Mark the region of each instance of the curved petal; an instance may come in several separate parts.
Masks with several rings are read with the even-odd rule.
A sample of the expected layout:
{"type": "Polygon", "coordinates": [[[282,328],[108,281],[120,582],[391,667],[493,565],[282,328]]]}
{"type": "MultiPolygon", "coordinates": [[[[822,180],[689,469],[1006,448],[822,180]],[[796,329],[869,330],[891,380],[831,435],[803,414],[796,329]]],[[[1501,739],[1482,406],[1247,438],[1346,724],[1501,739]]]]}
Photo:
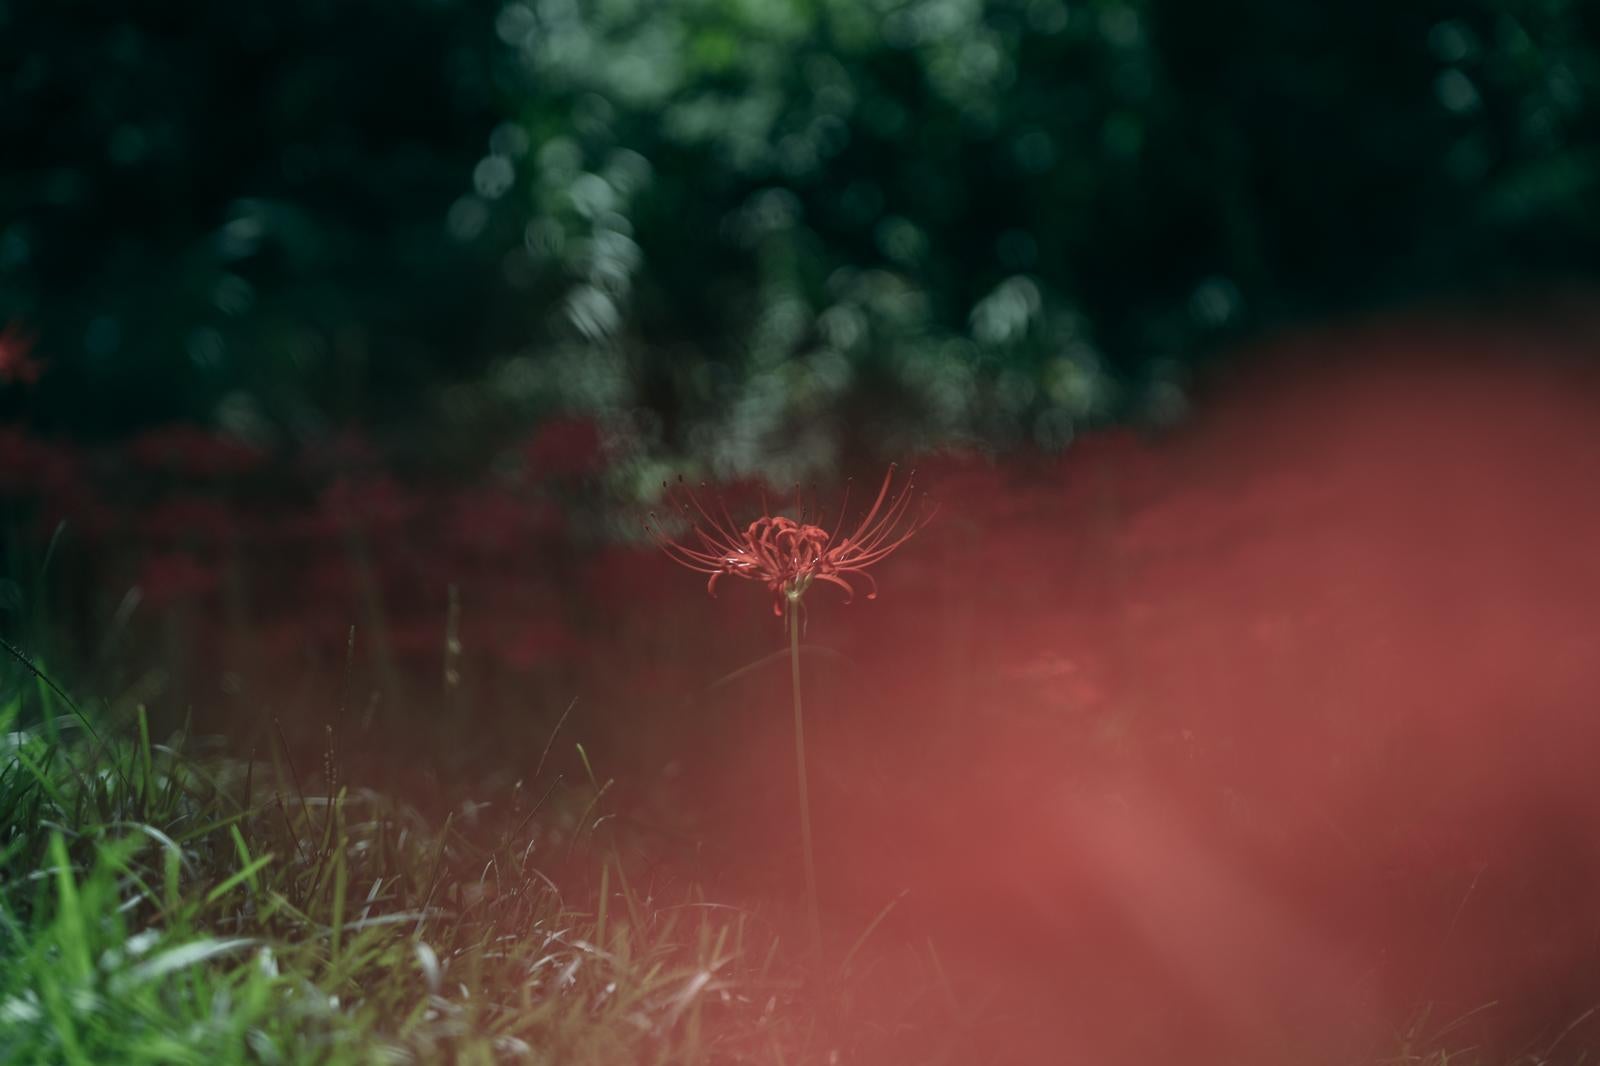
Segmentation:
{"type": "Polygon", "coordinates": [[[854,601],[854,589],[850,584],[835,574],[829,573],[820,573],[815,576],[815,580],[828,582],[845,590],[847,597],[845,601],[846,606],[854,601]]]}

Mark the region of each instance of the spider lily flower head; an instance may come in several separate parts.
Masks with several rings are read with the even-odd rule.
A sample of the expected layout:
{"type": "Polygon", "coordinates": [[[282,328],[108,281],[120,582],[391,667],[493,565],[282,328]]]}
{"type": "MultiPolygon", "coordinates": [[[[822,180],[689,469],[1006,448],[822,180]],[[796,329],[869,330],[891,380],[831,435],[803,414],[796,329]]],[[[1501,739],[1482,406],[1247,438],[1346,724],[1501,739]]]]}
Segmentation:
{"type": "Polygon", "coordinates": [[[726,576],[761,582],[773,593],[773,613],[783,615],[785,603],[797,604],[816,581],[843,588],[847,603],[854,599],[856,581],[868,582],[867,599],[876,599],[878,586],[867,569],[884,559],[928,523],[934,512],[928,509],[911,514],[913,480],[891,495],[896,466],[891,465],[871,507],[851,531],[845,531],[844,518],[849,500],[848,486],[839,508],[839,516],[831,532],[820,523],[822,516],[814,507],[800,507],[798,518],[770,514],[764,498],[762,515],[743,527],[734,522],[722,500],[714,500],[714,509],[681,482],[667,489],[667,500],[689,526],[688,534],[675,538],[667,534],[653,513],[646,532],[670,559],[687,568],[708,575],[707,592],[715,598],[717,582],[726,576]]]}

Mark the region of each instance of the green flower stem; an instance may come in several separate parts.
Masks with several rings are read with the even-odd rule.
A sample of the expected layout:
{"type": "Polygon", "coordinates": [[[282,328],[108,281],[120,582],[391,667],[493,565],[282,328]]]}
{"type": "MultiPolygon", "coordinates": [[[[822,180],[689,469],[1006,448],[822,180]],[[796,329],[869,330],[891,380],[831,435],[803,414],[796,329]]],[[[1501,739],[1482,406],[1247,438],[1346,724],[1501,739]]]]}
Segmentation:
{"type": "Polygon", "coordinates": [[[822,938],[818,902],[817,884],[812,839],[800,677],[799,611],[800,605],[798,596],[791,596],[788,601],[788,627],[790,635],[790,653],[795,732],[795,747],[800,821],[807,894],[807,901],[814,961],[820,967],[822,959],[822,938]]]}

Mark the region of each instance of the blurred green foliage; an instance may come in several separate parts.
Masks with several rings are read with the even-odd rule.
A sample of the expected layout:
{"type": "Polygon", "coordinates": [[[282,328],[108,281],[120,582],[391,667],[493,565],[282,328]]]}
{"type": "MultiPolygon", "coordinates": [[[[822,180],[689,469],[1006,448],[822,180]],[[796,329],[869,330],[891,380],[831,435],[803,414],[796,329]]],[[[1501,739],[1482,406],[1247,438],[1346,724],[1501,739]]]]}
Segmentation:
{"type": "Polygon", "coordinates": [[[0,317],[24,319],[36,329],[48,372],[28,403],[38,423],[108,434],[162,420],[230,418],[240,429],[298,426],[420,390],[465,353],[486,347],[485,309],[496,301],[493,261],[449,239],[443,221],[502,105],[490,78],[482,15],[427,1],[248,0],[222,5],[181,0],[151,5],[0,2],[0,205],[0,317]]]}
{"type": "Polygon", "coordinates": [[[103,429],[183,415],[263,435],[355,418],[447,427],[513,425],[555,407],[595,410],[616,438],[644,449],[691,449],[732,473],[772,461],[817,467],[854,448],[966,435],[1060,446],[1086,421],[1181,412],[1187,371],[1223,338],[1311,313],[1586,274],[1600,257],[1600,10],[1576,0],[1276,0],[585,0],[345,2],[245,0],[224,10],[187,1],[84,18],[80,5],[0,7],[0,66],[10,104],[0,111],[0,316],[33,322],[52,370],[27,400],[0,391],[7,410],[26,402],[41,425],[103,429]]]}

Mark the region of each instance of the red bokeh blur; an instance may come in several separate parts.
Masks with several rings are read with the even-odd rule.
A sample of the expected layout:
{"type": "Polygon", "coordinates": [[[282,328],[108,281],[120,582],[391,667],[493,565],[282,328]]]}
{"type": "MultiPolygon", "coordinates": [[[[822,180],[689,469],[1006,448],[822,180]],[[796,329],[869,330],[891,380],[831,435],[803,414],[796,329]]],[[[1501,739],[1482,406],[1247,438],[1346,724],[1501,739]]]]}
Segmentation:
{"type": "MultiPolygon", "coordinates": [[[[1590,483],[1600,464],[1600,376],[1570,336],[1433,323],[1284,338],[1201,395],[1195,420],[1158,437],[1092,436],[1057,463],[990,465],[969,459],[920,464],[942,505],[939,522],[881,568],[882,598],[845,608],[814,596],[807,641],[843,654],[808,659],[808,725],[822,894],[844,943],[887,903],[907,893],[874,937],[909,951],[931,936],[968,993],[994,998],[970,1025],[968,1061],[1368,1061],[1394,1054],[1407,1019],[1430,1004],[1428,1035],[1476,1011],[1444,1044],[1512,1051],[1552,1040],[1600,996],[1600,793],[1593,788],[1600,644],[1600,500],[1590,483]]],[[[726,693],[689,731],[714,753],[683,752],[733,853],[795,894],[799,883],[785,679],[777,668],[726,693]]],[[[1591,1023],[1567,1036],[1576,1049],[1600,1040],[1591,1023]]]]}

